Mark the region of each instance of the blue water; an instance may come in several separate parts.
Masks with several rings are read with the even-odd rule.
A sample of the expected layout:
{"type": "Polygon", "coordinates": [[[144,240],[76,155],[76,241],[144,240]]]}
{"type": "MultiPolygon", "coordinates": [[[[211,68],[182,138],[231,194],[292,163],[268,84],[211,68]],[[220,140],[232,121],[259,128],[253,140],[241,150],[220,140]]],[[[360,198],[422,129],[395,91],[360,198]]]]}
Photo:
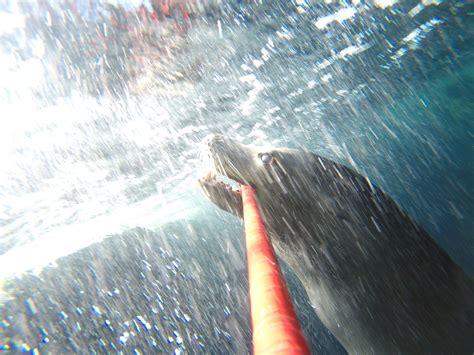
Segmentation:
{"type": "MultiPolygon", "coordinates": [[[[377,1],[260,1],[203,2],[201,9],[190,9],[191,20],[176,10],[148,27],[131,15],[127,26],[138,31],[114,30],[104,6],[94,7],[93,17],[83,8],[81,21],[53,3],[47,9],[33,2],[28,8],[2,3],[1,63],[0,104],[3,118],[0,124],[0,297],[0,346],[13,351],[104,351],[247,353],[251,347],[242,223],[214,207],[195,186],[200,166],[198,155],[202,138],[218,131],[246,142],[301,147],[353,167],[389,194],[466,270],[474,276],[473,202],[474,30],[472,5],[462,1],[435,1],[426,6],[417,1],[377,1]],[[135,37],[144,28],[149,37],[135,37]]],[[[344,353],[342,349],[318,321],[298,281],[283,264],[301,321],[313,350],[322,353],[344,353]]]]}

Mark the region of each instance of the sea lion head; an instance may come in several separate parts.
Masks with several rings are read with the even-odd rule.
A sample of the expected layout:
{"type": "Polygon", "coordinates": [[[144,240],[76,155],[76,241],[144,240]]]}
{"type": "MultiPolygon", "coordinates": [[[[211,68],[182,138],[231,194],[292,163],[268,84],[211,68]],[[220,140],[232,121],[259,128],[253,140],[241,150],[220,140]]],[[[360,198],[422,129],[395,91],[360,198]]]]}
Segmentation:
{"type": "Polygon", "coordinates": [[[244,145],[236,140],[220,135],[213,135],[205,140],[205,154],[211,164],[210,172],[200,182],[201,186],[210,199],[221,208],[235,214],[241,215],[241,203],[240,190],[227,183],[217,180],[220,175],[237,183],[251,186],[256,192],[257,199],[262,207],[268,210],[275,206],[283,206],[288,210],[314,205],[314,196],[320,189],[323,194],[324,177],[320,174],[318,166],[322,169],[324,165],[322,161],[318,162],[318,156],[301,150],[263,146],[244,145]]]}

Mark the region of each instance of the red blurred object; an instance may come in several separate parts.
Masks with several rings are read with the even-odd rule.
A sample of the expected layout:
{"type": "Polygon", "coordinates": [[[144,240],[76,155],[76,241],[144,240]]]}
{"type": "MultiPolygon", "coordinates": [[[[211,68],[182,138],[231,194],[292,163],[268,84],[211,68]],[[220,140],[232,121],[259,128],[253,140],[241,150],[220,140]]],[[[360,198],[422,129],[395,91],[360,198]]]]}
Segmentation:
{"type": "Polygon", "coordinates": [[[188,12],[184,5],[183,4],[179,4],[179,8],[182,16],[184,20],[189,20],[190,17],[188,12]]]}
{"type": "Polygon", "coordinates": [[[253,336],[253,354],[311,354],[296,315],[285,283],[272,246],[267,237],[254,195],[252,187],[241,185],[245,227],[247,255],[253,336]]]}
{"type": "Polygon", "coordinates": [[[171,17],[170,7],[167,1],[168,0],[162,0],[161,3],[161,10],[163,14],[167,17],[171,17]]]}

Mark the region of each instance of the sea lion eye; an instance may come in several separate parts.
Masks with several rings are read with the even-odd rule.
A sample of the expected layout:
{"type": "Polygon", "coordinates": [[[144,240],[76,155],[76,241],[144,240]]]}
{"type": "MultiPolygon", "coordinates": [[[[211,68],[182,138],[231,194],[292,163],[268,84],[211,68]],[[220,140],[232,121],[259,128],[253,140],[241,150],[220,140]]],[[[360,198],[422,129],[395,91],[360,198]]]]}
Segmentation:
{"type": "Polygon", "coordinates": [[[273,160],[273,156],[271,154],[267,153],[264,153],[259,155],[261,162],[266,165],[271,164],[273,160]]]}

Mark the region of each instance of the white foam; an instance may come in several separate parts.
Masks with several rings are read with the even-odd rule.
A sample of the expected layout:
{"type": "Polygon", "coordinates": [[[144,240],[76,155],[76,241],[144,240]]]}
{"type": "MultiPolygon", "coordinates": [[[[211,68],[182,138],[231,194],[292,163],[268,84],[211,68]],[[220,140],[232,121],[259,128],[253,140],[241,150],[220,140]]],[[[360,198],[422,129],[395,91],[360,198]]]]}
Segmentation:
{"type": "Polygon", "coordinates": [[[2,12],[0,12],[0,34],[6,34],[11,33],[18,29],[24,28],[25,26],[25,16],[18,14],[2,12]]]}
{"type": "Polygon", "coordinates": [[[341,9],[334,14],[323,17],[318,19],[314,24],[318,29],[324,29],[331,23],[336,21],[340,23],[353,17],[354,17],[357,12],[357,10],[353,7],[349,7],[341,9]]]}
{"type": "Polygon", "coordinates": [[[417,49],[420,43],[426,36],[429,33],[434,29],[434,27],[443,22],[442,20],[436,18],[432,18],[431,20],[421,25],[415,29],[403,38],[401,42],[407,45],[411,49],[417,49]]]}
{"type": "Polygon", "coordinates": [[[251,74],[240,78],[240,81],[250,84],[252,87],[248,92],[248,96],[246,100],[240,104],[241,113],[245,116],[249,116],[252,112],[254,104],[258,97],[260,93],[264,89],[264,85],[257,79],[255,75],[251,74]]]}
{"type": "MultiPolygon", "coordinates": [[[[189,198],[177,198],[171,191],[168,197],[157,194],[139,202],[119,208],[111,212],[82,222],[56,227],[33,241],[13,249],[0,256],[0,281],[19,276],[25,272],[30,271],[40,272],[46,266],[54,264],[59,258],[66,256],[100,241],[114,234],[118,234],[135,227],[140,227],[152,230],[167,223],[188,218],[197,212],[197,207],[193,205],[189,198]]],[[[189,191],[183,195],[190,195],[189,191]]]]}
{"type": "Polygon", "coordinates": [[[366,44],[361,44],[363,45],[353,45],[346,48],[342,50],[338,53],[337,57],[343,59],[348,56],[352,56],[363,52],[369,48],[370,48],[370,45],[366,44]]]}
{"type": "Polygon", "coordinates": [[[398,2],[398,0],[374,0],[374,5],[382,9],[384,9],[392,6],[398,2]]]}

